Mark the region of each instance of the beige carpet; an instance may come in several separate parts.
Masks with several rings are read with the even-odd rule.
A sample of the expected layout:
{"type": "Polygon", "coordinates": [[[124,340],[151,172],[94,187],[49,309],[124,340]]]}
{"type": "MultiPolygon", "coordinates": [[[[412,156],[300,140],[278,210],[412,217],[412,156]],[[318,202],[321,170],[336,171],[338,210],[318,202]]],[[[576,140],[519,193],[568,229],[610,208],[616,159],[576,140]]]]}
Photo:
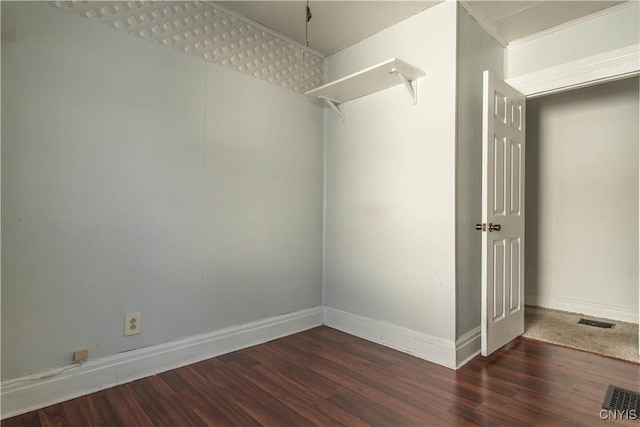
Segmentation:
{"type": "Polygon", "coordinates": [[[527,306],[525,310],[525,337],[600,354],[637,363],[640,363],[640,357],[638,353],[638,324],[630,323],[584,315],[536,307],[527,306]],[[611,329],[604,329],[577,323],[581,318],[611,323],[615,323],[615,327],[611,329]]]}

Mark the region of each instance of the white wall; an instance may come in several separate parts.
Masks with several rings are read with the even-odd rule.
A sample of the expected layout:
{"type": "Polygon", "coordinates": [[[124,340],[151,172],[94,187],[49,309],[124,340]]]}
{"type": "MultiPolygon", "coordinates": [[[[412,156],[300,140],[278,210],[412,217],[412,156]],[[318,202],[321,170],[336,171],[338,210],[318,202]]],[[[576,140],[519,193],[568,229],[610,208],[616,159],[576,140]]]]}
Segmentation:
{"type": "Polygon", "coordinates": [[[638,316],[638,169],[639,114],[638,77],[527,101],[527,162],[526,283],[527,303],[542,306],[637,322],[638,316]]]}
{"type": "Polygon", "coordinates": [[[456,205],[456,339],[480,326],[481,306],[481,234],[473,228],[482,218],[481,204],[482,186],[482,125],[483,75],[484,70],[489,70],[500,79],[504,79],[504,48],[483,30],[464,8],[458,5],[457,50],[457,92],[456,205]]]}
{"type": "Polygon", "coordinates": [[[446,1],[329,57],[325,65],[331,81],[395,56],[425,71],[427,76],[418,80],[418,103],[414,106],[405,88],[401,85],[345,103],[345,124],[326,108],[326,153],[325,304],[329,307],[363,318],[382,322],[450,342],[455,339],[455,180],[456,60],[456,4],[446,1]]]}
{"type": "Polygon", "coordinates": [[[322,170],[322,108],[304,96],[40,4],[21,4],[15,41],[2,41],[2,375],[5,380],[69,364],[73,348],[87,346],[93,359],[321,304],[322,170]],[[124,313],[142,311],[142,335],[123,337],[124,313]]]}
{"type": "Polygon", "coordinates": [[[612,51],[640,43],[640,2],[629,2],[626,7],[616,8],[611,12],[602,14],[574,25],[537,37],[510,44],[507,50],[507,77],[512,78],[529,73],[612,51]]]}

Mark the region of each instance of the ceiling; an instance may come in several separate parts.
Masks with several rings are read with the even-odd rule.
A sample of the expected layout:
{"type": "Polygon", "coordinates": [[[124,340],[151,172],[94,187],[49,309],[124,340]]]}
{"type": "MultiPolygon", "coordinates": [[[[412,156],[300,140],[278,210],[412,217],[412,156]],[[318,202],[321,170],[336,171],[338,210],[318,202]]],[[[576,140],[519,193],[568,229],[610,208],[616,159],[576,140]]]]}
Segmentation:
{"type": "Polygon", "coordinates": [[[504,41],[508,43],[586,16],[624,2],[611,0],[601,1],[581,1],[577,0],[565,1],[545,0],[547,1],[470,1],[470,5],[476,12],[494,31],[504,41]]]}
{"type": "MultiPolygon", "coordinates": [[[[442,1],[332,1],[309,0],[312,18],[308,26],[308,37],[310,47],[324,54],[329,55],[345,48],[411,16],[416,14],[442,1]]],[[[219,1],[215,3],[230,9],[298,42],[305,45],[305,27],[306,1],[270,1],[219,1]]]]}
{"type": "MultiPolygon", "coordinates": [[[[326,55],[330,55],[426,9],[442,1],[344,1],[310,0],[312,18],[308,26],[308,39],[310,47],[326,55]]],[[[492,33],[506,43],[540,32],[624,2],[613,0],[602,1],[580,0],[558,1],[554,0],[536,1],[498,1],[472,0],[467,3],[477,17],[481,18],[490,29],[492,33]]],[[[261,1],[220,1],[216,3],[263,25],[304,45],[306,41],[305,28],[306,1],[281,1],[263,0],[261,1]]]]}

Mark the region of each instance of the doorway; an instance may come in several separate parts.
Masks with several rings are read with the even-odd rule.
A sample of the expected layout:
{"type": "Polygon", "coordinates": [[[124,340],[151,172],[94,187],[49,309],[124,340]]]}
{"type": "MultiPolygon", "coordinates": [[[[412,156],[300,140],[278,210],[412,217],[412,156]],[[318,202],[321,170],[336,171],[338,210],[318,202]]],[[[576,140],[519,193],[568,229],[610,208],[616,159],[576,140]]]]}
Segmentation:
{"type": "MultiPolygon", "coordinates": [[[[525,259],[526,303],[530,305],[637,323],[638,319],[638,183],[639,97],[638,76],[527,100],[526,217],[526,246],[525,259]]],[[[637,353],[637,333],[635,347],[637,353]]]]}

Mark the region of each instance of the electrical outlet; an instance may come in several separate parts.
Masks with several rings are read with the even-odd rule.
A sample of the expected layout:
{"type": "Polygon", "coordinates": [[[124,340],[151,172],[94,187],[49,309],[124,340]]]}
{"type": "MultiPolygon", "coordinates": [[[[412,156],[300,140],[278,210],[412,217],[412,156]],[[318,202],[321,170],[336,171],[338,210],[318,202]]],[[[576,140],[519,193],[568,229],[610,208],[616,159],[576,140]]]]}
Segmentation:
{"type": "Polygon", "coordinates": [[[141,333],[141,312],[131,313],[125,315],[125,324],[124,335],[126,336],[133,335],[141,333]]]}

